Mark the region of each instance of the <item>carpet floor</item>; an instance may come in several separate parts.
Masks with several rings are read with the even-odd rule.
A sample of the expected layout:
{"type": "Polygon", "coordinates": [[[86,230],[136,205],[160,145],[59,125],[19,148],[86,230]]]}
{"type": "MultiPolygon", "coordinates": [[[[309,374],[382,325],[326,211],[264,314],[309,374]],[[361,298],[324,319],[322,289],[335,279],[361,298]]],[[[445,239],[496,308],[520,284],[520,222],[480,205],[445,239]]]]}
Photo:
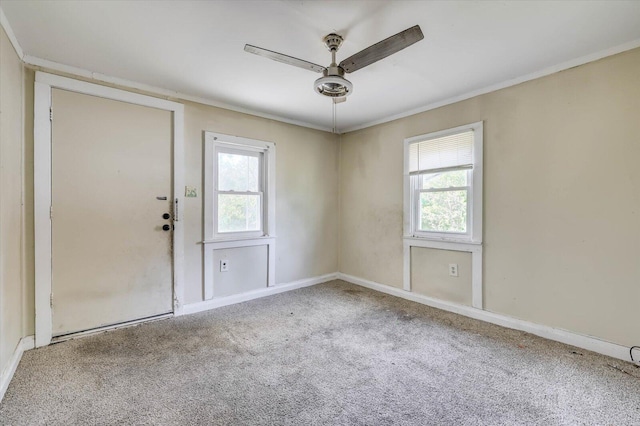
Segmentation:
{"type": "Polygon", "coordinates": [[[185,317],[168,319],[73,340],[26,352],[0,406],[0,425],[330,425],[640,425],[640,370],[633,365],[521,332],[502,328],[338,281],[327,283],[185,317]]]}

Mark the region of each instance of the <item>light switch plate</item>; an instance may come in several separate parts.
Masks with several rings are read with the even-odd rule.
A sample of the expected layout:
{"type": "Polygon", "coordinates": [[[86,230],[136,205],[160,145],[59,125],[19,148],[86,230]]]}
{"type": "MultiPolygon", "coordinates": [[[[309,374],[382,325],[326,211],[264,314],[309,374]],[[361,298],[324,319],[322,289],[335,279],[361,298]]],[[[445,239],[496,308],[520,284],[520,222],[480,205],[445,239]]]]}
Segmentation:
{"type": "Polygon", "coordinates": [[[196,187],[185,186],[185,197],[189,197],[193,198],[197,197],[197,191],[196,187]]]}

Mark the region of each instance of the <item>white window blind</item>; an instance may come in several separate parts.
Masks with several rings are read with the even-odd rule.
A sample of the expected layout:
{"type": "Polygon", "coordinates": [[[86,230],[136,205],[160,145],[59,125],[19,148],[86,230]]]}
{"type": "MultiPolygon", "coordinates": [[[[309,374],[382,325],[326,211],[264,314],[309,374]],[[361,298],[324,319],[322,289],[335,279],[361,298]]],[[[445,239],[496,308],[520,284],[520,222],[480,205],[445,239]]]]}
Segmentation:
{"type": "Polygon", "coordinates": [[[410,174],[418,173],[430,170],[439,170],[464,166],[471,167],[473,164],[473,155],[474,133],[472,129],[464,132],[442,137],[431,139],[410,144],[409,149],[409,170],[410,174]]]}

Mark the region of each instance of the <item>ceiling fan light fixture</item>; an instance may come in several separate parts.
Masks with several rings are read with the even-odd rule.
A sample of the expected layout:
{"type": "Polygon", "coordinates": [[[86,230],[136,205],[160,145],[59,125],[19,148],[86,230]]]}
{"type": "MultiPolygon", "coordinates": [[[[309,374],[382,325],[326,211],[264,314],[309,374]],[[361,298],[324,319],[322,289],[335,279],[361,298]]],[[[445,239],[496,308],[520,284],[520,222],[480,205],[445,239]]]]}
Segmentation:
{"type": "Polygon", "coordinates": [[[336,64],[336,55],[343,42],[343,37],[334,33],[329,34],[322,39],[331,54],[331,64],[326,67],[284,54],[247,44],[244,49],[247,52],[268,58],[283,63],[323,74],[323,76],[315,81],[314,88],[317,93],[332,98],[335,104],[342,102],[352,93],[353,87],[352,83],[343,77],[345,73],[351,73],[372,64],[393,54],[423,39],[424,36],[419,26],[416,25],[368,47],[336,64]]]}
{"type": "Polygon", "coordinates": [[[341,97],[345,97],[351,94],[353,89],[352,83],[348,80],[338,75],[327,75],[315,80],[314,87],[317,93],[333,98],[341,97]]]}

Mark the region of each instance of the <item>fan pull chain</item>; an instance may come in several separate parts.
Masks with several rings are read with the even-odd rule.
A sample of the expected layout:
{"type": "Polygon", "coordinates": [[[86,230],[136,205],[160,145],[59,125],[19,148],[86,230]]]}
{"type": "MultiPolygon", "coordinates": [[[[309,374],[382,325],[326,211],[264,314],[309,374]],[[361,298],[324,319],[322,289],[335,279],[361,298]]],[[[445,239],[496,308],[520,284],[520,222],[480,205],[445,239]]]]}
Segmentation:
{"type": "Polygon", "coordinates": [[[336,107],[336,103],[334,102],[332,102],[332,113],[333,129],[333,133],[336,134],[337,132],[337,120],[336,107]]]}

